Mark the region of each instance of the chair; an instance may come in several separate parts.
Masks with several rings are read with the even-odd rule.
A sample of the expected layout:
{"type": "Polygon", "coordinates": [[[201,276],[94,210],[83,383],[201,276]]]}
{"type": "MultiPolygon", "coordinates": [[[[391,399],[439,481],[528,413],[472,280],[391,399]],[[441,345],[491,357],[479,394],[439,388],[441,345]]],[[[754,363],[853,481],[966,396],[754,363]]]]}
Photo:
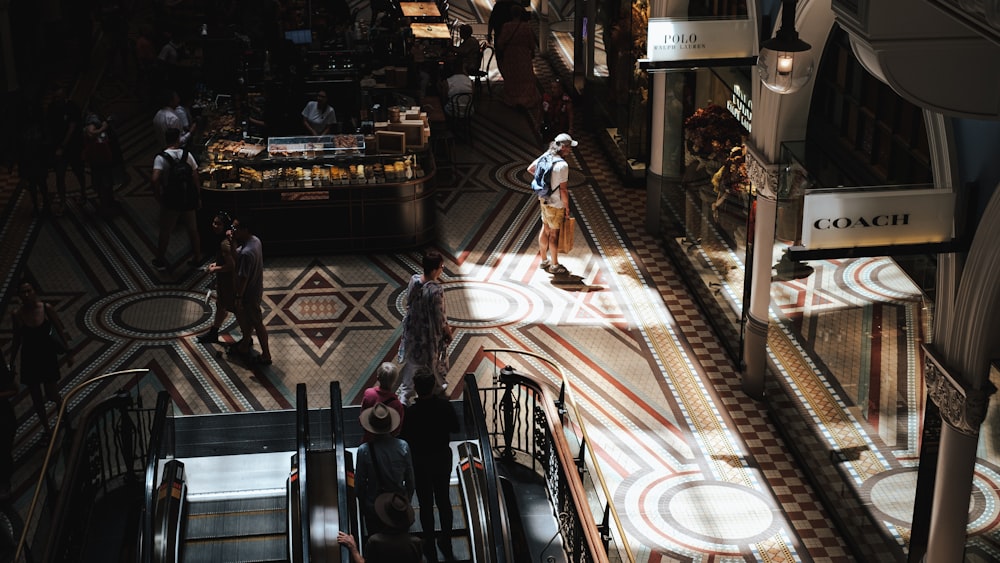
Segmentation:
{"type": "Polygon", "coordinates": [[[481,45],[478,64],[478,68],[470,72],[469,76],[473,79],[475,86],[475,92],[478,98],[481,87],[481,80],[485,79],[489,95],[492,96],[491,85],[489,75],[490,67],[494,58],[494,48],[488,43],[484,41],[481,45]],[[489,52],[489,57],[486,56],[487,49],[489,52]]]}
{"type": "Polygon", "coordinates": [[[473,144],[472,123],[472,118],[475,112],[473,95],[469,93],[460,93],[450,97],[446,106],[447,114],[453,130],[457,136],[461,137],[471,145],[473,144]]]}

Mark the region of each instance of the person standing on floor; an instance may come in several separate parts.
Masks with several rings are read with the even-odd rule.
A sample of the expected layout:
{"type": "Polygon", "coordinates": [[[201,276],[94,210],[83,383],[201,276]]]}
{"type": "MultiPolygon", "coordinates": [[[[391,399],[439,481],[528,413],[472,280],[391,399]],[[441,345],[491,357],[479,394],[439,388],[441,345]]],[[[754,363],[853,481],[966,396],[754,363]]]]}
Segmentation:
{"type": "Polygon", "coordinates": [[[420,520],[425,539],[424,548],[428,561],[437,561],[437,554],[433,539],[437,537],[437,544],[448,561],[454,560],[451,542],[451,535],[453,527],[453,512],[450,497],[451,476],[455,469],[450,441],[451,434],[459,431],[458,419],[449,401],[435,393],[436,380],[433,374],[424,367],[415,372],[413,381],[417,396],[415,403],[406,408],[401,436],[410,446],[414,468],[416,491],[420,512],[420,520]],[[440,532],[435,535],[434,512],[436,505],[440,523],[440,532]]]}
{"type": "MultiPolygon", "coordinates": [[[[399,374],[399,370],[396,364],[391,362],[382,362],[376,371],[376,377],[377,381],[375,385],[365,390],[362,398],[361,409],[364,410],[378,404],[384,404],[396,410],[403,420],[404,414],[404,406],[394,391],[399,374]]],[[[361,443],[369,442],[373,437],[371,433],[366,430],[361,443]]],[[[400,429],[398,428],[392,435],[398,435],[400,429]]]]}
{"type": "Polygon", "coordinates": [[[190,240],[194,258],[188,263],[194,266],[200,265],[202,260],[200,239],[196,222],[196,211],[201,205],[197,163],[191,153],[181,147],[181,133],[179,129],[169,127],[164,136],[167,147],[154,158],[151,181],[155,197],[160,205],[158,246],[152,264],[157,270],[164,271],[168,268],[166,256],[171,234],[179,219],[183,221],[190,240]]]}
{"type": "Polygon", "coordinates": [[[236,264],[235,293],[234,298],[236,315],[242,334],[242,339],[234,345],[235,351],[240,354],[249,357],[252,344],[252,335],[256,333],[262,352],[253,361],[259,365],[271,365],[272,361],[267,331],[263,321],[262,303],[264,286],[263,281],[263,265],[262,244],[259,238],[253,234],[251,221],[244,217],[233,220],[233,237],[238,246],[236,264]]]}
{"type": "Polygon", "coordinates": [[[568,270],[559,261],[559,250],[558,246],[559,234],[563,222],[569,215],[570,195],[568,185],[568,166],[565,159],[579,143],[565,133],[560,133],[554,140],[547,151],[534,160],[526,169],[533,177],[540,161],[545,157],[553,160],[550,180],[551,192],[548,196],[539,198],[541,211],[542,227],[539,237],[539,253],[541,257],[540,268],[552,274],[565,274],[568,270]],[[551,260],[547,256],[551,253],[551,260]]]}
{"type": "Polygon", "coordinates": [[[51,150],[57,197],[54,208],[54,213],[59,216],[65,207],[66,199],[66,173],[69,168],[78,180],[81,193],[81,200],[85,199],[86,183],[82,154],[83,144],[83,135],[82,112],[78,105],[68,98],[65,87],[60,85],[55,88],[45,114],[47,140],[51,150]]]}
{"type": "Polygon", "coordinates": [[[110,134],[110,127],[107,119],[102,118],[99,114],[92,112],[86,118],[83,132],[84,136],[82,155],[90,169],[91,177],[91,183],[98,196],[98,209],[105,214],[110,214],[114,211],[113,164],[114,158],[110,134]]]}
{"type": "MultiPolygon", "coordinates": [[[[56,385],[60,375],[58,355],[66,350],[65,345],[70,341],[70,335],[51,305],[40,300],[32,283],[25,281],[19,287],[20,306],[12,313],[13,337],[10,360],[12,367],[20,352],[20,371],[21,383],[29,387],[34,409],[39,418],[44,432],[48,432],[49,427],[46,409],[46,399],[55,403],[57,411],[63,401],[56,385]],[[61,341],[62,345],[56,344],[61,341]]],[[[67,353],[66,364],[71,365],[74,359],[72,353],[67,353]]]]}
{"type": "Polygon", "coordinates": [[[217,300],[213,324],[207,332],[197,337],[198,343],[218,343],[219,332],[229,313],[235,311],[235,294],[234,279],[236,267],[235,254],[232,237],[232,219],[226,211],[219,211],[212,219],[212,230],[220,239],[219,248],[214,262],[208,266],[207,271],[215,276],[215,285],[217,300]]]}
{"type": "Polygon", "coordinates": [[[380,403],[361,412],[359,419],[361,426],[373,436],[372,440],[359,446],[355,458],[355,488],[369,534],[380,532],[385,528],[380,519],[376,510],[376,500],[382,493],[400,494],[408,505],[414,493],[414,470],[409,445],[405,441],[391,435],[400,428],[401,418],[397,411],[380,403]]]}
{"type": "Polygon", "coordinates": [[[48,215],[51,211],[47,182],[49,163],[48,148],[45,141],[44,122],[44,114],[38,94],[33,91],[25,91],[14,116],[17,121],[17,141],[14,147],[17,155],[18,173],[21,185],[27,190],[31,198],[33,215],[48,215]]]}
{"type": "Polygon", "coordinates": [[[524,108],[532,117],[536,124],[540,122],[541,106],[541,97],[536,76],[534,72],[533,60],[537,47],[537,38],[533,33],[526,14],[520,5],[514,5],[511,10],[511,20],[505,24],[497,35],[495,46],[499,69],[503,78],[503,91],[502,100],[507,106],[524,108]]]}
{"type": "Polygon", "coordinates": [[[348,548],[352,563],[419,563],[423,560],[421,556],[421,540],[411,535],[408,531],[414,520],[414,512],[408,500],[400,494],[386,493],[377,497],[375,507],[383,532],[371,534],[365,545],[366,556],[361,555],[353,536],[342,531],[338,531],[338,543],[348,548]]]}
{"type": "Polygon", "coordinates": [[[176,129],[180,131],[179,146],[186,146],[192,135],[196,132],[197,124],[189,121],[186,115],[182,118],[177,112],[177,108],[181,107],[179,94],[174,90],[166,90],[160,94],[161,107],[154,116],[153,121],[154,130],[157,140],[163,139],[169,129],[176,129]]]}
{"type": "Polygon", "coordinates": [[[439,281],[444,269],[442,256],[437,251],[428,251],[422,259],[423,274],[413,274],[408,284],[406,301],[407,311],[403,321],[403,334],[400,346],[404,362],[398,393],[404,404],[411,404],[415,398],[413,386],[413,376],[417,368],[426,367],[436,376],[438,391],[443,394],[449,365],[447,350],[453,336],[453,331],[447,320],[443,289],[439,281]]]}

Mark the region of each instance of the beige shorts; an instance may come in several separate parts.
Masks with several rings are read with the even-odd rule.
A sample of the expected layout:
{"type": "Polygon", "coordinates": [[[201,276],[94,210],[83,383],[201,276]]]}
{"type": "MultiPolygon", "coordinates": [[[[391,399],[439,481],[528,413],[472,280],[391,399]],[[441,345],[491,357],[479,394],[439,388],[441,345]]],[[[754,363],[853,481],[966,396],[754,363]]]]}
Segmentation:
{"type": "Polygon", "coordinates": [[[550,206],[542,202],[541,205],[541,217],[543,224],[550,229],[556,230],[560,230],[565,217],[565,209],[550,206]]]}

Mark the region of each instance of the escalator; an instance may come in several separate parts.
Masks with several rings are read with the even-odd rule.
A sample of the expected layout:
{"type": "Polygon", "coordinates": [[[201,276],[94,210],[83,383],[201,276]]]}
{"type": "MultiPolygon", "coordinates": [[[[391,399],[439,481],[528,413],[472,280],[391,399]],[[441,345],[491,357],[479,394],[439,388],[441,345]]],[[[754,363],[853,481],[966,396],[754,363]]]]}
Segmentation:
{"type": "MultiPolygon", "coordinates": [[[[160,445],[150,461],[147,485],[160,481],[147,497],[148,522],[142,535],[153,540],[141,547],[141,563],[309,562],[348,563],[350,555],[335,540],[340,529],[353,534],[363,551],[364,529],[353,487],[353,444],[360,443],[361,429],[357,421],[358,407],[342,407],[338,383],[331,384],[330,409],[308,410],[304,385],[298,387],[297,411],[275,411],[171,418],[164,422],[160,445]],[[311,435],[310,427],[323,430],[311,435]]],[[[503,485],[493,456],[482,408],[474,382],[468,383],[472,392],[453,404],[462,424],[459,434],[452,436],[452,448],[458,455],[450,492],[455,522],[450,536],[439,538],[449,543],[457,561],[481,563],[510,563],[531,552],[524,543],[530,540],[519,520],[511,483],[503,485]]],[[[439,536],[419,530],[419,517],[410,532],[432,542],[439,536]]]]}

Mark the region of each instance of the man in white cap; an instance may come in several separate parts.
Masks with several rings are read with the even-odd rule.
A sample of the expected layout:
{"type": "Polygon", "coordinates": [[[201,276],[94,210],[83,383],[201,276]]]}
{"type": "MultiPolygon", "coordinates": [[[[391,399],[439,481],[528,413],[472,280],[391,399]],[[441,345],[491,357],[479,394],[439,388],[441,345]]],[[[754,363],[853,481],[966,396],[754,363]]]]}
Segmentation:
{"type": "Polygon", "coordinates": [[[553,275],[564,274],[568,272],[565,266],[559,263],[559,250],[558,246],[559,232],[565,219],[569,217],[568,167],[565,159],[578,144],[569,134],[559,133],[550,145],[548,150],[537,158],[526,169],[533,177],[540,160],[545,157],[553,159],[551,178],[551,192],[547,197],[539,198],[541,209],[542,229],[539,235],[539,251],[541,258],[540,268],[553,275]],[[551,260],[547,257],[551,251],[551,260]]]}
{"type": "Polygon", "coordinates": [[[408,503],[413,496],[415,484],[412,458],[408,444],[392,435],[400,426],[401,418],[398,412],[382,403],[361,411],[360,424],[372,437],[369,441],[360,445],[356,453],[355,466],[355,484],[356,494],[361,504],[369,534],[382,531],[383,525],[376,511],[376,500],[379,495],[385,493],[394,493],[404,496],[408,503]]]}
{"type": "Polygon", "coordinates": [[[342,531],[338,532],[338,543],[347,547],[350,553],[352,563],[379,562],[406,563],[420,563],[423,559],[420,539],[407,532],[414,521],[414,510],[408,499],[396,493],[383,493],[378,496],[375,503],[375,510],[384,530],[371,535],[365,544],[365,558],[360,554],[354,537],[342,531]]]}

